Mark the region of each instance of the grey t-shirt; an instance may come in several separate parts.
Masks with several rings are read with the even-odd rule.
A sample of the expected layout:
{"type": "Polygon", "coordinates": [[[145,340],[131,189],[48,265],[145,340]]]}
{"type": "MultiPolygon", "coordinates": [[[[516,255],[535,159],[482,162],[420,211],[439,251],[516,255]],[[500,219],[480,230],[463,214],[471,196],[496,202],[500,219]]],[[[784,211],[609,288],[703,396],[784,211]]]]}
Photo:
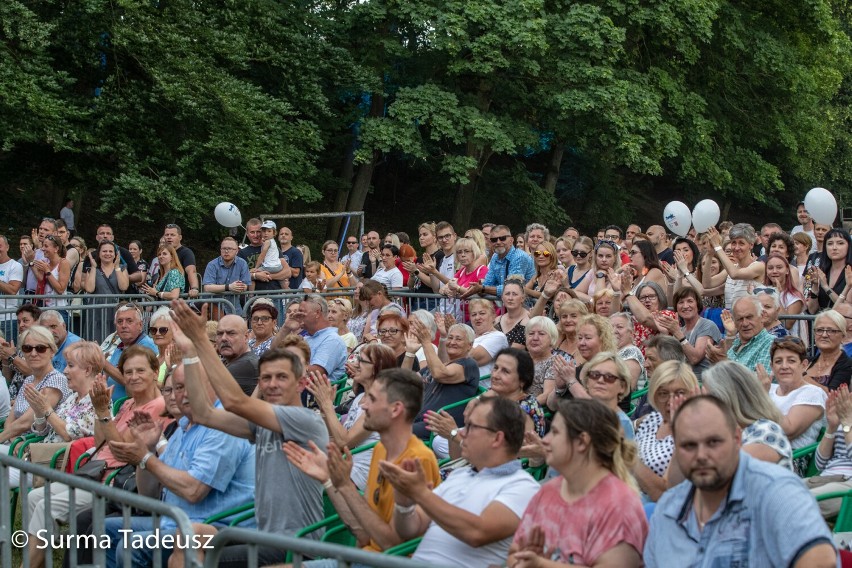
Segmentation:
{"type": "Polygon", "coordinates": [[[258,381],[258,356],[250,349],[248,351],[236,359],[226,363],[226,367],[232,376],[237,382],[245,394],[251,397],[258,381]]]}
{"type": "MultiPolygon", "coordinates": [[[[708,319],[700,317],[692,331],[687,332],[685,328],[681,328],[690,345],[695,346],[698,339],[704,336],[709,336],[715,345],[721,338],[721,333],[718,327],[715,323],[708,319]]],[[[693,365],[693,369],[697,376],[700,378],[703,371],[711,365],[709,361],[706,357],[697,364],[693,365]]]]}
{"type": "MultiPolygon", "coordinates": [[[[291,464],[280,448],[285,441],[292,441],[307,449],[309,439],[324,450],[329,441],[327,428],[319,415],[308,409],[298,406],[273,406],[283,434],[266,429],[249,422],[249,426],[256,446],[256,489],[255,508],[258,530],[290,536],[303,528],[323,519],[323,488],[321,483],[309,477],[291,464]]],[[[320,539],[323,531],[316,531],[307,538],[320,539]]]]}

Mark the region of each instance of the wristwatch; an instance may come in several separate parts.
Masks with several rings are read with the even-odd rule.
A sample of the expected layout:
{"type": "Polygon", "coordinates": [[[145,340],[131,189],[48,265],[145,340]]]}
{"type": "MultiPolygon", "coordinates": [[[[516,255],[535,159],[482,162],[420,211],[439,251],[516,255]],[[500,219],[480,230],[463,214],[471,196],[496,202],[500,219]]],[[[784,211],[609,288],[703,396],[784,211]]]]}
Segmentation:
{"type": "Polygon", "coordinates": [[[848,424],[841,424],[838,429],[843,431],[845,433],[843,434],[849,433],[852,429],[852,425],[848,424]]]}
{"type": "Polygon", "coordinates": [[[455,439],[459,432],[459,428],[455,428],[450,431],[450,439],[451,441],[455,440],[455,439]]]}
{"type": "Polygon", "coordinates": [[[603,278],[605,277],[605,273],[601,271],[600,271],[595,274],[596,278],[603,278]]]}

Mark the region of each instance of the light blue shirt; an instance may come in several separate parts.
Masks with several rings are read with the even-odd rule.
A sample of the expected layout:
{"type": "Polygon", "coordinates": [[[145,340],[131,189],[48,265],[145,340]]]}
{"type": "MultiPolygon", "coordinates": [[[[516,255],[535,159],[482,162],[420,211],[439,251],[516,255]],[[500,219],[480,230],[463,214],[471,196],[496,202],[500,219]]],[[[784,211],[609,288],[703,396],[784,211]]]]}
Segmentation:
{"type": "MultiPolygon", "coordinates": [[[[238,281],[251,285],[251,279],[248,264],[244,259],[238,256],[233,261],[230,266],[226,266],[221,256],[214,259],[207,264],[202,281],[202,285],[214,284],[218,285],[231,284],[238,281]]],[[[225,304],[217,304],[223,308],[223,313],[227,314],[236,313],[238,316],[243,314],[242,307],[239,296],[235,295],[229,295],[223,293],[222,297],[234,304],[236,310],[232,311],[230,307],[225,304]]]]}
{"type": "MultiPolygon", "coordinates": [[[[142,333],[132,345],[138,345],[150,349],[156,354],[158,354],[158,348],[149,335],[142,333]]],[[[114,401],[127,396],[125,387],[110,377],[108,380],[108,385],[114,385],[112,400],[114,401]]],[[[114,350],[109,359],[109,363],[117,367],[121,354],[126,346],[120,343],[118,347],[114,350]]]]}
{"type": "Polygon", "coordinates": [[[488,271],[483,282],[484,286],[496,288],[496,296],[502,296],[503,284],[508,276],[517,275],[523,275],[525,284],[535,276],[535,267],[531,257],[519,249],[512,247],[510,251],[501,259],[495,252],[492,256],[488,266],[488,271]]]}
{"type": "Polygon", "coordinates": [[[345,372],[345,364],[348,353],[347,347],[340,337],[336,328],[328,327],[318,331],[312,335],[306,335],[305,339],[311,351],[310,364],[320,366],[325,369],[329,380],[333,381],[341,378],[345,372]]]}
{"type": "Polygon", "coordinates": [[[67,361],[64,354],[64,349],[69,346],[81,340],[82,338],[73,333],[68,332],[65,339],[58,349],[56,354],[52,359],[53,368],[62,373],[63,373],[67,365],[67,361]]]}
{"type": "Polygon", "coordinates": [[[832,543],[832,537],[815,501],[800,478],[787,469],[753,458],[741,451],[739,455],[739,464],[726,499],[701,531],[692,508],[694,488],[690,481],[685,481],[663,494],[651,518],[650,531],[644,550],[644,560],[647,567],[668,566],[712,567],[719,566],[747,566],[757,568],[793,565],[800,556],[816,543],[832,543]]]}
{"type": "MultiPolygon", "coordinates": [[[[211,487],[206,496],[197,503],[192,503],[164,487],[162,499],[165,503],[176,506],[185,512],[191,521],[200,522],[212,515],[238,506],[253,500],[255,495],[255,462],[254,449],[248,441],[195,423],[190,429],[188,417],[182,417],[179,421],[179,427],[171,437],[166,450],[161,459],[168,466],[186,472],[195,479],[211,487]]],[[[162,517],[162,530],[171,530],[176,527],[172,518],[162,517]]],[[[213,406],[221,409],[221,404],[217,401],[213,406]]]]}

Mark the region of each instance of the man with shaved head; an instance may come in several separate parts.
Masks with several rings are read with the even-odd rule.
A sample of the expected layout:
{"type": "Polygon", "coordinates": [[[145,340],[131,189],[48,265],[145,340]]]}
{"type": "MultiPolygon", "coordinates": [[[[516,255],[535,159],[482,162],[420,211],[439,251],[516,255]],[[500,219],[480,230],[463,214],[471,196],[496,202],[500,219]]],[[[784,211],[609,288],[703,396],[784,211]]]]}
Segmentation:
{"type": "Polygon", "coordinates": [[[226,315],[220,320],[216,334],[217,351],[222,358],[228,370],[246,394],[250,396],[253,392],[257,383],[258,375],[258,358],[248,346],[248,329],[245,320],[235,315],[226,315]]]}
{"type": "Polygon", "coordinates": [[[664,227],[657,225],[652,225],[646,232],[650,241],[654,246],[660,261],[664,261],[670,264],[674,264],[674,258],[672,250],[669,245],[669,237],[664,227]]]}
{"type": "Polygon", "coordinates": [[[367,248],[363,253],[361,259],[361,263],[357,270],[357,275],[359,278],[368,279],[374,275],[381,263],[380,234],[375,231],[371,231],[366,234],[367,244],[367,248]]]}

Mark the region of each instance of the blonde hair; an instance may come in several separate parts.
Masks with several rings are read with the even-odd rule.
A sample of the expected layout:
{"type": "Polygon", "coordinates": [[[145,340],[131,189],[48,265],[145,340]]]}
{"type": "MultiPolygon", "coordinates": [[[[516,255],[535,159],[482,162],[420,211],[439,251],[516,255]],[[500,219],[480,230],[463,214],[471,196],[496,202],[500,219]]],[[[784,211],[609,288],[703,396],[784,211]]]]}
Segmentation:
{"type": "Polygon", "coordinates": [[[625,391],[618,396],[619,401],[629,396],[631,391],[631,379],[630,372],[623,360],[618,355],[615,351],[607,350],[599,353],[583,365],[580,378],[581,383],[587,388],[587,381],[588,373],[601,364],[607,362],[611,362],[615,364],[619,378],[625,391]]]}
{"type": "Polygon", "coordinates": [[[694,372],[691,365],[681,361],[673,360],[669,360],[660,364],[654,371],[649,380],[648,395],[648,403],[659,412],[663,412],[656,405],[655,401],[657,391],[662,387],[670,384],[678,380],[682,381],[688,391],[696,390],[699,386],[697,377],[694,372]]]}
{"type": "Polygon", "coordinates": [[[745,427],[762,418],[779,423],[783,420],[783,415],[764,389],[757,377],[753,372],[739,363],[728,361],[720,361],[703,372],[702,381],[710,393],[724,402],[732,411],[740,427],[745,427]]]}
{"type": "Polygon", "coordinates": [[[474,259],[478,259],[483,254],[482,249],[474,238],[462,237],[456,241],[455,245],[454,252],[458,251],[462,247],[470,248],[473,253],[474,259]]]}
{"type": "Polygon", "coordinates": [[[493,301],[483,298],[475,298],[469,301],[468,306],[470,310],[476,309],[477,306],[484,307],[492,316],[496,316],[496,311],[493,301]]]}
{"type": "Polygon", "coordinates": [[[615,339],[612,325],[608,318],[595,314],[588,314],[581,318],[577,325],[577,330],[586,325],[591,325],[596,329],[601,346],[601,352],[613,352],[617,351],[617,343],[615,339]]]}
{"type": "Polygon", "coordinates": [[[79,341],[66,347],[63,353],[66,359],[72,359],[82,366],[90,368],[93,375],[103,371],[105,364],[105,357],[99,346],[96,342],[88,341],[79,341]]]}
{"type": "Polygon", "coordinates": [[[57,346],[50,330],[44,326],[38,325],[32,325],[20,335],[19,342],[19,349],[29,337],[32,336],[47,344],[50,350],[55,354],[57,351],[57,346]]]}
{"type": "Polygon", "coordinates": [[[554,349],[559,343],[558,339],[559,335],[555,324],[549,317],[543,316],[535,316],[528,321],[525,330],[525,337],[529,338],[529,332],[535,329],[541,329],[546,332],[550,339],[551,349],[554,349]]]}
{"type": "Polygon", "coordinates": [[[484,233],[479,229],[472,228],[465,232],[465,237],[474,240],[479,247],[481,255],[487,250],[484,233]],[[470,234],[470,236],[467,235],[470,234]]]}

